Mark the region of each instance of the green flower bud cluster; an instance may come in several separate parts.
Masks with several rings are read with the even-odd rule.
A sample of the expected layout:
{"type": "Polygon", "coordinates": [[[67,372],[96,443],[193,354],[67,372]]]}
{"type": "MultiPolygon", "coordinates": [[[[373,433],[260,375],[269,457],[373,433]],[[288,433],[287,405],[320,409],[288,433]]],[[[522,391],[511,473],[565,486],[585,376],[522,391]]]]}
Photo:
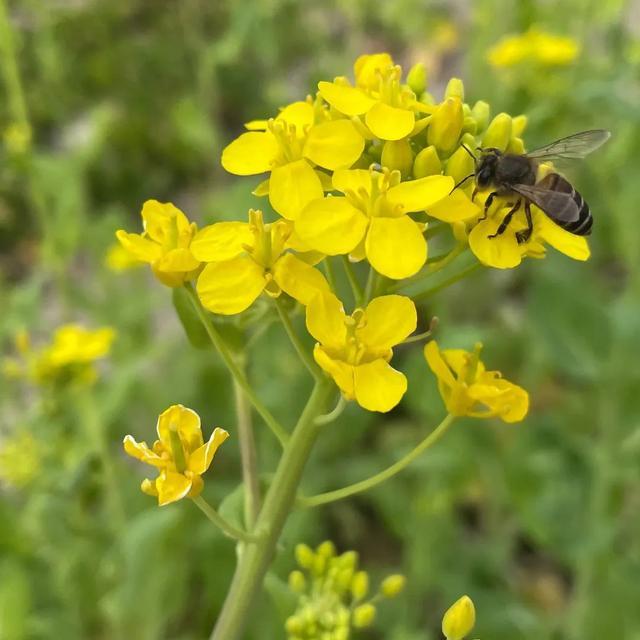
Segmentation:
{"type": "Polygon", "coordinates": [[[363,629],[371,626],[375,621],[377,604],[382,600],[396,597],[404,589],[405,579],[402,575],[391,575],[384,579],[375,593],[371,593],[369,573],[359,568],[358,554],[353,550],[338,555],[333,542],[325,541],[314,550],[304,544],[296,545],[295,556],[299,568],[291,572],[288,580],[290,589],[298,598],[298,606],[294,614],[287,619],[285,626],[288,640],[349,640],[352,629],[363,629]]]}

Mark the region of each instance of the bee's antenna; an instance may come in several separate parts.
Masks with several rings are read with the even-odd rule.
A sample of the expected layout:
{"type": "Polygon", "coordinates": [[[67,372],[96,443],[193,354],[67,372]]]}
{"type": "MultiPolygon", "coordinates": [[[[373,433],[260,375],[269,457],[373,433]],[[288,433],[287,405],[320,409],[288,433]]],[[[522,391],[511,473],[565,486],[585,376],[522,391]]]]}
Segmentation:
{"type": "Polygon", "coordinates": [[[467,153],[473,158],[474,162],[476,161],[476,157],[473,153],[466,145],[467,144],[462,143],[461,145],[462,149],[463,147],[467,153]]]}
{"type": "Polygon", "coordinates": [[[475,173],[471,173],[464,178],[456,184],[455,185],[452,189],[450,193],[452,193],[456,189],[461,186],[469,179],[475,176],[475,173]]]}

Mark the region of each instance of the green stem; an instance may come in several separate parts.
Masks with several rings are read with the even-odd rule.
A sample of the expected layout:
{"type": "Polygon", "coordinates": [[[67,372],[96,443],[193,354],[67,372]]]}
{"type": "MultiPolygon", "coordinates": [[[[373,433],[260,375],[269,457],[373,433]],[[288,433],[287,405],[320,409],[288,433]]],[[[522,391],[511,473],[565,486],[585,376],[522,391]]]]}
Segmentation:
{"type": "Polygon", "coordinates": [[[365,289],[364,296],[360,304],[363,307],[372,299],[377,281],[377,272],[371,267],[370,267],[365,289]]]}
{"type": "Polygon", "coordinates": [[[319,368],[297,334],[286,309],[280,298],[276,298],[275,303],[279,316],[291,342],[302,362],[314,379],[318,379],[322,374],[319,368]]]}
{"type": "Polygon", "coordinates": [[[201,496],[190,498],[196,504],[209,520],[227,536],[238,541],[249,543],[260,541],[259,537],[248,534],[233,526],[225,519],[201,496]]]}
{"type": "Polygon", "coordinates": [[[217,330],[202,305],[191,283],[186,283],[185,287],[192,301],[194,308],[210,339],[236,382],[243,391],[255,409],[284,447],[289,437],[285,430],[257,396],[251,387],[244,373],[235,361],[222,337],[217,330]]]}
{"type": "Polygon", "coordinates": [[[331,256],[327,256],[323,262],[326,277],[332,290],[336,293],[337,289],[336,280],[333,265],[331,260],[331,256]]]}
{"type": "Polygon", "coordinates": [[[340,489],[309,497],[303,497],[298,500],[299,505],[305,507],[314,507],[340,500],[353,495],[370,489],[389,479],[407,467],[425,451],[441,439],[453,423],[455,417],[448,414],[436,428],[419,444],[410,452],[391,466],[369,478],[340,489]]]}
{"type": "Polygon", "coordinates": [[[334,387],[330,379],[323,379],[317,382],[282,455],[256,524],[256,530],[266,532],[264,537],[254,544],[247,545],[240,557],[236,571],[222,609],[211,635],[211,640],[240,640],[250,619],[250,611],[261,588],[264,577],[270,565],[282,530],[294,503],[296,494],[305,465],[321,427],[314,420],[324,412],[334,387]]]}
{"type": "Polygon", "coordinates": [[[339,399],[334,409],[328,413],[323,415],[318,416],[315,421],[317,425],[325,425],[330,423],[336,420],[342,413],[346,407],[347,401],[341,393],[339,399]]]}
{"type": "Polygon", "coordinates": [[[351,287],[354,299],[354,305],[358,306],[362,303],[363,297],[363,291],[353,270],[353,267],[347,255],[342,256],[342,261],[347,278],[351,287]]]}
{"type": "Polygon", "coordinates": [[[474,263],[460,272],[449,277],[437,285],[411,296],[416,301],[423,300],[445,289],[475,272],[484,265],[480,263],[474,263]]]}
{"type": "Polygon", "coordinates": [[[419,334],[413,335],[405,339],[401,344],[408,344],[428,339],[432,334],[432,330],[427,331],[419,334]]]}
{"type": "Polygon", "coordinates": [[[244,490],[245,518],[245,525],[249,530],[253,527],[260,509],[260,489],[257,468],[257,456],[252,424],[251,410],[246,396],[242,389],[234,379],[233,383],[234,397],[237,420],[237,429],[239,442],[244,490]]]}

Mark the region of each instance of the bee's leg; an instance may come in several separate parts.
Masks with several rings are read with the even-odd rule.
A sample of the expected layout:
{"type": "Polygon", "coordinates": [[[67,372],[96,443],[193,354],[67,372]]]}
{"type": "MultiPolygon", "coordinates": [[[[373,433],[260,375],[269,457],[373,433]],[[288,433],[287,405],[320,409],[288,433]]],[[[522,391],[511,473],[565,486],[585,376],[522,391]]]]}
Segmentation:
{"type": "MultiPolygon", "coordinates": [[[[484,207],[484,211],[483,216],[478,220],[481,221],[487,218],[489,210],[496,196],[500,195],[498,191],[495,191],[490,193],[485,202],[484,207]]],[[[474,196],[477,190],[477,188],[474,192],[474,196]]],[[[472,199],[473,201],[473,196],[472,199]]]]}
{"type": "Polygon", "coordinates": [[[514,215],[519,209],[523,201],[518,200],[505,216],[495,233],[488,236],[488,238],[492,239],[501,235],[505,232],[511,221],[514,215]]]}
{"type": "Polygon", "coordinates": [[[525,201],[524,208],[525,213],[527,222],[527,228],[516,232],[516,237],[519,244],[522,244],[528,241],[531,236],[533,229],[531,210],[529,201],[525,201]]]}

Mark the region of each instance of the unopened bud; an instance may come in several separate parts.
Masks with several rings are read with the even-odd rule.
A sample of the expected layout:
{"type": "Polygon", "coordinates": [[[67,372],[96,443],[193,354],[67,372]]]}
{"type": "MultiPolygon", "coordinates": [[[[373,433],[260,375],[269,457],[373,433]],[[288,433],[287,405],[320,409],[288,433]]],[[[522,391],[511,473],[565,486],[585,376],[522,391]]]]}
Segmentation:
{"type": "Polygon", "coordinates": [[[437,149],[446,153],[451,152],[456,146],[462,130],[464,119],[461,99],[455,97],[450,97],[440,104],[431,118],[427,131],[427,137],[429,145],[434,145],[437,149]]]}
{"type": "Polygon", "coordinates": [[[466,116],[463,121],[463,133],[469,133],[475,135],[477,132],[478,128],[477,124],[475,120],[472,116],[466,116]]]}
{"type": "Polygon", "coordinates": [[[407,77],[407,83],[414,93],[418,96],[425,92],[427,85],[427,74],[425,65],[418,61],[409,71],[407,77]]]}
{"type": "Polygon", "coordinates": [[[400,594],[404,588],[406,583],[406,577],[400,574],[395,574],[389,576],[383,580],[380,588],[381,594],[387,598],[393,598],[400,594]]]}
{"type": "Polygon", "coordinates": [[[376,616],[376,607],[370,603],[366,603],[355,608],[353,612],[353,623],[354,627],[359,629],[371,626],[376,616]]]}
{"type": "Polygon", "coordinates": [[[333,631],[333,637],[332,635],[333,640],[349,640],[349,626],[343,626],[333,631]]]}
{"type": "Polygon", "coordinates": [[[512,135],[515,137],[521,137],[525,130],[528,122],[528,119],[526,115],[520,115],[512,118],[512,135]]]}
{"type": "Polygon", "coordinates": [[[306,544],[300,544],[296,545],[295,550],[295,554],[296,560],[298,564],[301,568],[307,569],[311,569],[314,563],[315,555],[311,549],[306,544]]]}
{"type": "Polygon", "coordinates": [[[518,137],[515,137],[510,140],[506,150],[506,152],[520,155],[524,153],[524,144],[522,139],[518,137]]]}
{"type": "Polygon", "coordinates": [[[393,141],[386,141],[383,148],[381,156],[381,164],[389,169],[400,171],[403,177],[408,177],[412,168],[414,158],[410,143],[407,139],[393,141]]]}
{"type": "Polygon", "coordinates": [[[351,586],[351,591],[353,596],[356,600],[360,600],[364,598],[367,594],[369,590],[369,577],[366,571],[359,571],[354,575],[351,586]]]}
{"type": "Polygon", "coordinates": [[[461,102],[464,102],[464,87],[463,82],[460,78],[452,77],[449,81],[446,87],[445,92],[445,98],[455,97],[459,98],[461,102]]]}
{"type": "Polygon", "coordinates": [[[434,146],[428,146],[420,151],[415,158],[413,166],[413,175],[415,179],[433,175],[439,175],[442,170],[442,165],[436,149],[434,146]]]}
{"type": "Polygon", "coordinates": [[[345,569],[349,569],[353,570],[357,566],[358,560],[358,556],[357,552],[353,551],[349,551],[340,555],[338,559],[341,568],[345,569]]]}
{"type": "Polygon", "coordinates": [[[466,177],[475,172],[475,163],[474,159],[465,148],[459,147],[451,156],[447,162],[445,172],[445,174],[453,177],[456,184],[463,180],[466,177]]]}
{"type": "Polygon", "coordinates": [[[306,589],[306,579],[304,575],[301,571],[295,570],[289,574],[288,583],[291,590],[298,594],[303,593],[306,589]]]}
{"type": "Polygon", "coordinates": [[[473,628],[475,624],[475,608],[471,599],[465,595],[453,604],[444,615],[442,621],[442,631],[447,640],[462,640],[473,628]]]}
{"type": "Polygon", "coordinates": [[[490,107],[488,103],[484,101],[477,101],[474,105],[471,111],[471,115],[476,120],[477,126],[477,131],[480,132],[484,130],[487,126],[490,118],[490,107]]]}
{"type": "Polygon", "coordinates": [[[296,616],[291,616],[286,620],[285,625],[285,630],[290,634],[300,634],[304,632],[305,623],[296,616]]]}
{"type": "Polygon", "coordinates": [[[482,147],[491,147],[500,149],[501,151],[505,151],[509,143],[512,136],[512,119],[507,113],[499,113],[490,123],[484,135],[482,142],[482,147]]]}
{"type": "Polygon", "coordinates": [[[317,547],[316,552],[318,555],[328,559],[334,557],[336,554],[336,549],[334,543],[328,540],[322,543],[317,547]]]}

